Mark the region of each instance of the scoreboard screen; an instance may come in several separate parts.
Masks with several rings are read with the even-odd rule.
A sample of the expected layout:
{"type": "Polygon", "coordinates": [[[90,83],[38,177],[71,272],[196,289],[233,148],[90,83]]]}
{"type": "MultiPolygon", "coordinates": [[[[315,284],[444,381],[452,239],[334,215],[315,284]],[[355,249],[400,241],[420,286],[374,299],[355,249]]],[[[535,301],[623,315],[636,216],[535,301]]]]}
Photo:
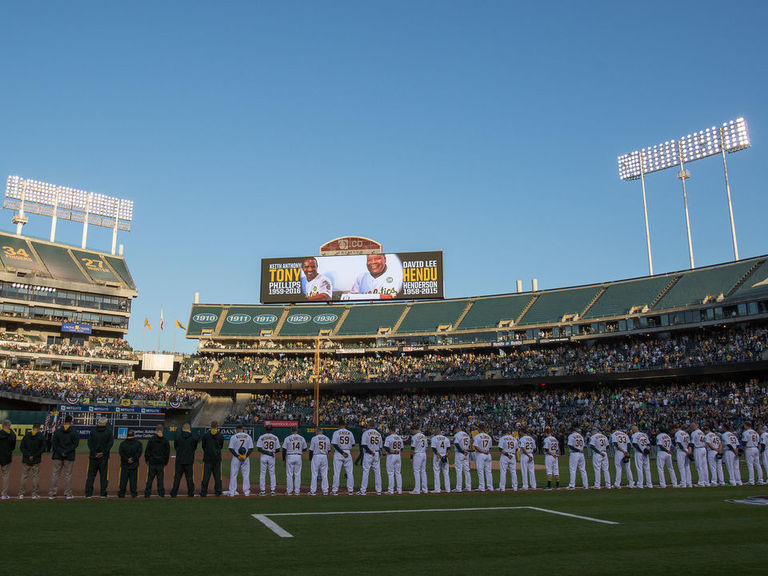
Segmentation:
{"type": "Polygon", "coordinates": [[[317,256],[261,259],[261,303],[288,303],[320,301],[337,301],[407,299],[439,299],[444,297],[443,278],[443,253],[439,251],[426,252],[409,252],[361,255],[317,256]]]}

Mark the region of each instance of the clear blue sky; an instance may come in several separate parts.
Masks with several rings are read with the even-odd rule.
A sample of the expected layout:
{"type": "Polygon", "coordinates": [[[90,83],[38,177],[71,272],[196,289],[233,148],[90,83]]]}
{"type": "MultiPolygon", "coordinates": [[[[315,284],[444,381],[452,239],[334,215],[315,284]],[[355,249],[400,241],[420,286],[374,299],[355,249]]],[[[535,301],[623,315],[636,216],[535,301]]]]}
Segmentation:
{"type": "MultiPolygon", "coordinates": [[[[171,349],[173,319],[186,323],[195,291],[208,303],[258,303],[260,258],[314,253],[326,240],[351,233],[375,238],[389,251],[444,250],[446,296],[453,297],[514,291],[516,279],[538,278],[541,289],[645,275],[647,266],[640,184],[618,180],[616,156],[741,116],[748,120],[754,148],[728,157],[741,257],[768,253],[766,167],[768,163],[768,35],[767,2],[624,2],[307,1],[213,2],[1,2],[0,178],[12,174],[134,200],[134,231],[119,236],[139,290],[128,340],[141,348],[144,315],[157,325],[161,306],[167,320],[161,347],[171,349]]],[[[689,200],[696,266],[733,259],[721,162],[716,157],[690,165],[689,200]]],[[[680,182],[670,170],[647,178],[655,272],[688,268],[680,182]]],[[[109,251],[112,232],[91,227],[88,247],[109,251]]],[[[49,219],[32,216],[24,234],[48,239],[49,219]]],[[[61,222],[57,240],[79,245],[81,226],[61,222]]],[[[177,348],[189,351],[196,345],[178,333],[177,348]]],[[[11,212],[3,211],[1,229],[11,231],[11,212]]],[[[157,327],[146,343],[157,346],[157,327]]]]}

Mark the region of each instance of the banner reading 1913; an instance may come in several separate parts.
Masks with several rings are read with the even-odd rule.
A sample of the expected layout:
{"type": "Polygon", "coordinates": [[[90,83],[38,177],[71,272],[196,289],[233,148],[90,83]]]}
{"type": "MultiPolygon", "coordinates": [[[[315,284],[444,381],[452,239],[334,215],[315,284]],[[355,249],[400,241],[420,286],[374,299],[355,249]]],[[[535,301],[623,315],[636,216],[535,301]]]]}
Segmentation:
{"type": "Polygon", "coordinates": [[[377,254],[279,258],[262,259],[261,290],[261,303],[286,303],[316,301],[337,301],[399,299],[435,299],[444,297],[443,282],[443,253],[439,251],[377,254]]]}

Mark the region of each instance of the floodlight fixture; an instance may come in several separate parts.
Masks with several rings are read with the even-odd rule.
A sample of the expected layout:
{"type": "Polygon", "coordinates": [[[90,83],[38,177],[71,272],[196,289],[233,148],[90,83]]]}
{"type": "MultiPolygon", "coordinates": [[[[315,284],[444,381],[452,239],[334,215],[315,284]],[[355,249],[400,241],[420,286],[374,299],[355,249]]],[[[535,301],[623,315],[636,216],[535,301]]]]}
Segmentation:
{"type": "Polygon", "coordinates": [[[726,159],[726,153],[732,153],[752,147],[746,122],[743,117],[690,134],[675,140],[671,140],[649,147],[618,156],[618,171],[621,180],[628,181],[640,179],[642,186],[649,268],[649,273],[653,275],[645,186],[645,175],[675,167],[679,168],[678,177],[682,180],[691,269],[694,265],[685,181],[691,175],[685,168],[685,163],[717,155],[722,156],[735,261],[739,259],[726,159]]]}
{"type": "Polygon", "coordinates": [[[133,209],[133,201],[48,183],[22,178],[18,176],[8,176],[3,208],[16,210],[17,214],[12,221],[17,224],[17,235],[21,235],[22,227],[27,222],[26,213],[52,217],[50,241],[55,242],[56,223],[58,218],[83,223],[82,247],[86,246],[88,224],[113,229],[112,254],[116,252],[117,230],[130,231],[133,209]]]}

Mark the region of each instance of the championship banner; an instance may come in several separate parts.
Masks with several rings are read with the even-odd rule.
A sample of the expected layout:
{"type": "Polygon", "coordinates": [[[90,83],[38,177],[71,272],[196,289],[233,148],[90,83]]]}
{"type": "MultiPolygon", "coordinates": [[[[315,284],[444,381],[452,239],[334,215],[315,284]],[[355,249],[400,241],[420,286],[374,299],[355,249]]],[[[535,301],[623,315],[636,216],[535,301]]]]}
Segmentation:
{"type": "Polygon", "coordinates": [[[440,299],[444,297],[443,276],[443,253],[439,251],[358,255],[314,256],[262,259],[261,280],[261,303],[291,303],[306,302],[407,299],[440,299]]]}

